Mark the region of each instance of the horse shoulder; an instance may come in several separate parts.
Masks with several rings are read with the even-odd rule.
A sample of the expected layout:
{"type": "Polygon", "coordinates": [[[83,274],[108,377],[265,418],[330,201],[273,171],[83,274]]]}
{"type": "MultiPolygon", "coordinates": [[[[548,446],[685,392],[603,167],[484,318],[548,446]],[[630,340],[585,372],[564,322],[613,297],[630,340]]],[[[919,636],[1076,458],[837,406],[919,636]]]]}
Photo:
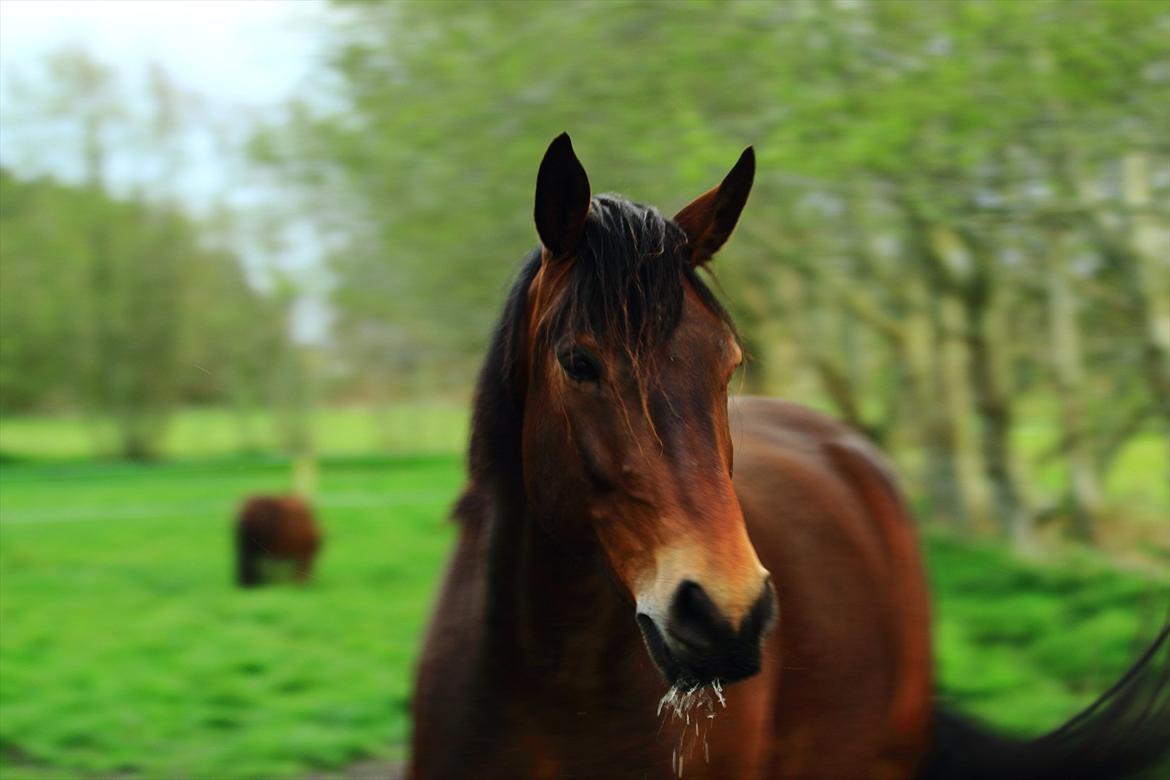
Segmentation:
{"type": "Polygon", "coordinates": [[[751,536],[764,565],[772,572],[780,601],[780,628],[770,640],[786,662],[782,682],[788,697],[778,704],[777,729],[791,729],[789,744],[807,746],[804,757],[789,750],[787,769],[799,774],[802,765],[824,767],[823,746],[851,731],[850,750],[836,753],[840,772],[908,774],[926,747],[932,690],[927,590],[914,525],[891,470],[879,452],[860,435],[825,416],[792,403],[765,399],[737,399],[732,406],[732,429],[735,446],[735,483],[751,536]],[[806,716],[811,710],[823,714],[823,724],[806,716]]]}

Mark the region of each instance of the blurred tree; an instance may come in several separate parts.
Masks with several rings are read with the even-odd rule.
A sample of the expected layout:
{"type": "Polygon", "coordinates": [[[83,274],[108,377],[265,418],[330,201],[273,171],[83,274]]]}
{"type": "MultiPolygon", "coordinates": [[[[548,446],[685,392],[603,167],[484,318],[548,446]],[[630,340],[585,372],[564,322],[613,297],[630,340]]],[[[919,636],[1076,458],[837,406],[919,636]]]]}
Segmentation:
{"type": "Polygon", "coordinates": [[[816,379],[820,401],[915,465],[929,513],[966,527],[993,521],[1003,534],[1027,545],[1037,517],[1068,514],[1077,535],[1091,538],[1105,469],[1130,437],[1170,410],[1170,292],[1166,286],[1170,120],[1165,109],[1170,73],[1170,10],[1160,3],[864,0],[847,3],[801,0],[787,3],[557,3],[337,4],[343,20],[327,32],[329,102],[291,106],[287,124],[257,138],[256,154],[313,195],[319,216],[346,237],[332,264],[338,348],[384,391],[397,375],[454,363],[467,382],[517,257],[536,242],[530,221],[533,166],[548,139],[568,128],[595,179],[672,210],[717,180],[740,147],[754,140],[761,159],[756,191],[735,243],[716,266],[759,367],[748,374],[751,388],[806,393],[806,376],[816,379]],[[1052,418],[1068,475],[1061,497],[1039,495],[1014,426],[1024,401],[1052,418]],[[1144,399],[1132,389],[1139,377],[1149,391],[1144,399]]]}
{"type": "Polygon", "coordinates": [[[198,227],[179,212],[133,200],[117,200],[90,185],[64,185],[47,180],[21,181],[0,168],[0,353],[0,407],[6,412],[49,406],[78,406],[96,417],[109,417],[116,423],[117,449],[124,457],[154,457],[169,413],[180,399],[201,400],[229,396],[219,377],[238,382],[260,365],[285,338],[271,305],[247,284],[236,255],[203,246],[198,227]],[[92,239],[96,232],[104,236],[97,250],[92,239]]]}
{"type": "Polygon", "coordinates": [[[128,458],[155,457],[171,409],[180,401],[229,400],[239,411],[269,397],[273,386],[270,356],[283,350],[288,338],[281,307],[249,283],[239,256],[222,237],[233,216],[225,209],[199,222],[181,208],[178,182],[185,167],[191,122],[200,100],[180,90],[160,68],[147,71],[143,93],[133,100],[119,74],[78,49],[51,54],[37,75],[15,81],[14,110],[3,119],[23,169],[53,174],[24,180],[0,169],[0,219],[5,239],[0,247],[0,326],[0,406],[5,412],[49,406],[74,406],[95,419],[112,419],[118,440],[110,447],[128,458]]]}

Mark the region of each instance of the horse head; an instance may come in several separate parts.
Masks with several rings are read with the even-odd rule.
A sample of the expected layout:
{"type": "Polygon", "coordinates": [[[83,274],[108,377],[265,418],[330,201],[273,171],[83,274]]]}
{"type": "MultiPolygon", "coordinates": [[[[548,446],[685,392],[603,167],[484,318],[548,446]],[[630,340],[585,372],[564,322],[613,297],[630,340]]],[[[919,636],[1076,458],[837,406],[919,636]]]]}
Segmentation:
{"type": "Polygon", "coordinates": [[[727,240],[748,197],[754,173],[754,152],[747,148],[723,181],[668,220],[654,209],[614,196],[591,196],[589,180],[566,134],[549,146],[540,167],[536,187],[535,219],[542,246],[539,268],[527,289],[521,455],[525,496],[550,534],[570,543],[595,546],[631,601],[649,653],[669,683],[683,687],[741,679],[759,671],[762,639],[775,621],[776,601],[770,579],[751,544],[732,481],[733,455],[727,408],[729,382],[743,358],[731,319],[697,274],[727,240]]]}

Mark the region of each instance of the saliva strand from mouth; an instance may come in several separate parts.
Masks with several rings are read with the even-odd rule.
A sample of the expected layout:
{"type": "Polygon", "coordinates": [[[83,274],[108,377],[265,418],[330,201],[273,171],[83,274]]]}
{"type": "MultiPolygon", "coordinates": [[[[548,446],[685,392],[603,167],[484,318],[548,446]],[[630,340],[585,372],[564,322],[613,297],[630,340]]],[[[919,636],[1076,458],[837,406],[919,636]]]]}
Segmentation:
{"type": "Polygon", "coordinates": [[[677,747],[672,752],[672,770],[676,777],[683,778],[684,762],[690,759],[700,738],[702,742],[704,760],[709,763],[710,757],[706,731],[700,729],[700,723],[706,723],[708,728],[716,715],[715,702],[726,708],[726,700],[720,680],[716,679],[706,684],[677,682],[668,689],[658,703],[657,715],[669,712],[672,720],[677,719],[685,722],[677,747]],[[686,746],[688,734],[690,738],[689,750],[686,746]],[[693,735],[691,729],[693,719],[693,735]]]}
{"type": "Polygon", "coordinates": [[[710,683],[677,682],[669,688],[659,701],[656,714],[661,716],[664,710],[672,713],[673,717],[685,721],[689,726],[692,714],[697,715],[704,711],[708,718],[714,718],[715,714],[714,704],[717,700],[721,707],[726,708],[726,700],[720,680],[716,678],[710,683]]]}

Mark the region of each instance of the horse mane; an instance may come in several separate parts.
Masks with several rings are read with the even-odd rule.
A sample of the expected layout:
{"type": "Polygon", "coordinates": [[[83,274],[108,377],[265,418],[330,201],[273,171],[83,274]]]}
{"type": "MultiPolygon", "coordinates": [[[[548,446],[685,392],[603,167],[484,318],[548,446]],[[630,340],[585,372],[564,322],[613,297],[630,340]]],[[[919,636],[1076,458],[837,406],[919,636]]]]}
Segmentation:
{"type": "MultiPolygon", "coordinates": [[[[538,346],[550,346],[567,335],[590,335],[600,343],[621,345],[640,379],[651,350],[672,334],[682,315],[684,290],[688,284],[711,311],[734,332],[731,317],[695,271],[687,238],[682,229],[655,209],[615,195],[594,196],[573,264],[558,282],[561,286],[550,309],[542,313],[536,334],[538,346]]],[[[527,254],[495,329],[479,375],[475,397],[469,451],[469,469],[474,485],[515,488],[519,479],[521,456],[520,432],[525,400],[529,321],[529,291],[542,265],[540,249],[527,254]]]]}

